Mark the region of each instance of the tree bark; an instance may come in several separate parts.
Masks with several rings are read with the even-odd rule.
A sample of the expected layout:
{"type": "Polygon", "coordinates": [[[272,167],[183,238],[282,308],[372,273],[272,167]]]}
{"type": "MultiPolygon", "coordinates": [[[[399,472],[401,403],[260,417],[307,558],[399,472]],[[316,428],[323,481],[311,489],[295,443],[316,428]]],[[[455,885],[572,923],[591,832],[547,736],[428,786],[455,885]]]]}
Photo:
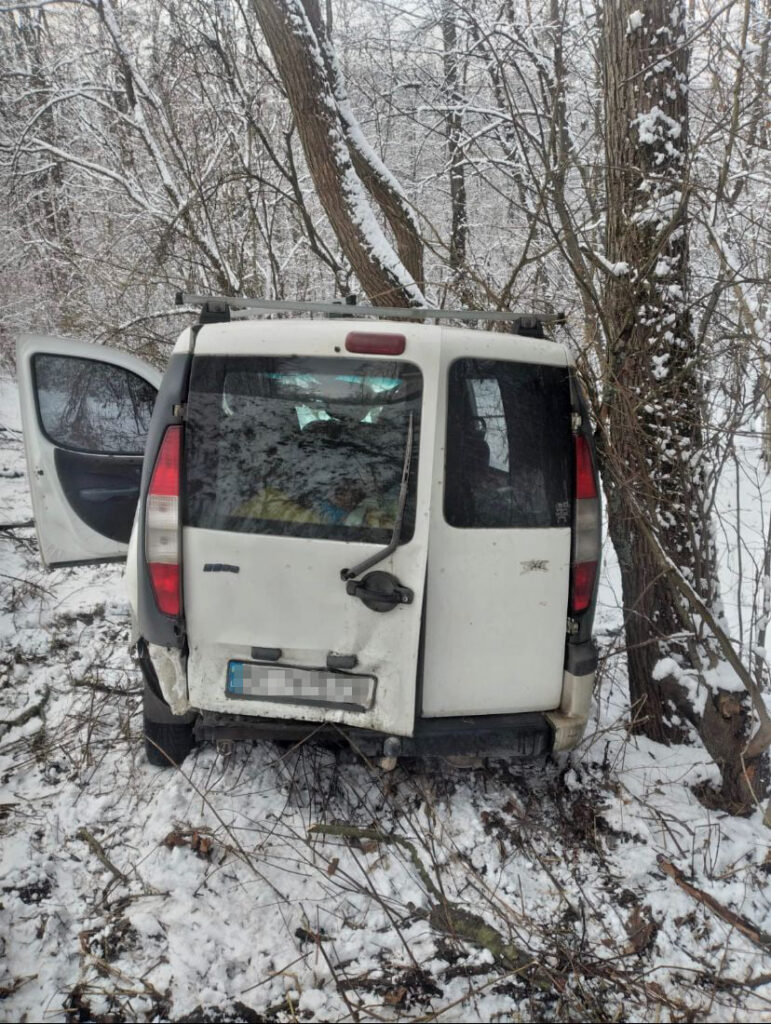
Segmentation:
{"type": "Polygon", "coordinates": [[[446,106],[445,125],[449,163],[449,177],[452,221],[449,251],[449,265],[456,283],[460,288],[461,300],[469,307],[473,301],[473,295],[467,281],[468,209],[465,170],[465,155],[462,144],[463,118],[460,109],[461,102],[459,66],[457,47],[457,28],[455,11],[449,0],[444,0],[441,15],[443,42],[444,89],[446,106]]]}
{"type": "Polygon", "coordinates": [[[608,281],[603,298],[608,332],[607,437],[603,449],[609,528],[621,569],[633,729],[664,743],[681,740],[690,721],[723,771],[723,799],[731,805],[752,803],[751,782],[756,765],[747,773],[741,757],[749,732],[749,701],[744,696],[709,688],[704,712],[696,711],[691,685],[706,685],[704,671],[715,658],[707,631],[678,591],[645,535],[652,530],[675,571],[681,574],[710,610],[717,602],[715,552],[706,494],[708,471],[704,434],[704,372],[689,312],[688,193],[688,49],[684,0],[651,0],[643,6],[629,0],[606,2],[603,29],[606,127],[608,281]],[[672,658],[671,672],[659,664],[664,657],[672,658]]]}
{"type": "Polygon", "coordinates": [[[341,125],[355,171],[383,213],[393,233],[399,257],[407,271],[420,289],[424,289],[423,268],[423,248],[417,219],[400,185],[367,142],[353,113],[343,77],[330,37],[330,17],[324,25],[317,0],[302,0],[304,9],[318,40],[328,78],[338,109],[341,125]]]}
{"type": "Polygon", "coordinates": [[[288,97],[307,162],[317,193],[344,252],[366,293],[376,305],[419,306],[424,304],[422,292],[413,274],[396,254],[378,224],[369,201],[370,194],[356,171],[349,149],[342,120],[319,40],[300,0],[252,0],[254,10],[274,59],[288,97]]]}

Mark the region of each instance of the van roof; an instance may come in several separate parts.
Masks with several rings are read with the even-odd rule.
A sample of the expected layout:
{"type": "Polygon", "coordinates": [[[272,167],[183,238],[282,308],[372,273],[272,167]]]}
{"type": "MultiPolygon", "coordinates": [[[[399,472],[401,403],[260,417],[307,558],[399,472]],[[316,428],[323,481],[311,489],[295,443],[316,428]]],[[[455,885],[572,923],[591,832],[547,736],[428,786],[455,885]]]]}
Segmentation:
{"type": "Polygon", "coordinates": [[[565,365],[573,361],[567,347],[562,343],[513,333],[393,321],[345,318],[311,320],[299,317],[278,320],[258,319],[241,319],[229,322],[209,323],[183,331],[176,343],[175,352],[195,352],[202,355],[231,355],[268,354],[268,346],[278,345],[282,354],[288,354],[287,348],[294,354],[321,354],[318,345],[329,344],[329,355],[343,352],[346,337],[351,333],[402,335],[406,339],[405,359],[410,359],[410,348],[418,344],[422,347],[442,346],[443,341],[462,341],[467,355],[484,358],[490,340],[511,339],[511,358],[551,365],[565,365]]]}

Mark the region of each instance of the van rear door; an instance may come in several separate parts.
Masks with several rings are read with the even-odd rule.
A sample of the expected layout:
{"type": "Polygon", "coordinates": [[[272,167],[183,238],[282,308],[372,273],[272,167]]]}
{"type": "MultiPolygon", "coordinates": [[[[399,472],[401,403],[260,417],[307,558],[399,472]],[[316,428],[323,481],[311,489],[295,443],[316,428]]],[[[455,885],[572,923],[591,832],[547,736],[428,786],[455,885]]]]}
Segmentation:
{"type": "Polygon", "coordinates": [[[567,356],[564,347],[546,341],[445,329],[442,348],[442,380],[436,465],[445,469],[436,473],[432,504],[422,701],[423,716],[435,717],[542,711],[560,706],[570,575],[573,449],[567,356]]]}
{"type": "Polygon", "coordinates": [[[17,341],[17,367],[21,412],[31,497],[42,559],[47,566],[124,559],[138,501],[145,441],[161,375],[149,365],[124,352],[68,340],[29,335],[17,341]]]}
{"type": "Polygon", "coordinates": [[[343,723],[400,735],[412,734],[416,697],[416,678],[428,541],[429,504],[435,436],[439,328],[336,321],[282,321],[204,326],[198,333],[189,386],[185,431],[185,494],[182,550],[184,611],[189,648],[188,695],[193,706],[215,712],[343,723]],[[388,557],[346,581],[343,574],[385,550],[394,532],[404,471],[409,479],[399,544],[388,557]]]}

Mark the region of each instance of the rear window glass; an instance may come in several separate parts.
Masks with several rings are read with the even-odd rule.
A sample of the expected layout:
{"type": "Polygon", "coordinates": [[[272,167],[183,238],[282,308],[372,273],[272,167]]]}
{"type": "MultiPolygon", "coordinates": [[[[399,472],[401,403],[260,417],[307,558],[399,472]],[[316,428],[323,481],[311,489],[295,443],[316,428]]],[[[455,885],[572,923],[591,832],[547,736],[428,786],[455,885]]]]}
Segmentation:
{"type": "Polygon", "coordinates": [[[412,429],[410,484],[401,534],[403,542],[413,536],[415,513],[415,486],[420,426],[422,379],[418,368],[405,362],[335,358],[201,356],[194,359],[188,403],[188,425],[186,435],[186,525],[229,531],[388,543],[393,532],[410,425],[412,429]]]}
{"type": "Polygon", "coordinates": [[[454,527],[472,528],[566,527],[570,525],[572,474],[569,374],[565,368],[506,361],[460,359],[451,364],[449,382],[444,509],[446,521],[454,527]]]}

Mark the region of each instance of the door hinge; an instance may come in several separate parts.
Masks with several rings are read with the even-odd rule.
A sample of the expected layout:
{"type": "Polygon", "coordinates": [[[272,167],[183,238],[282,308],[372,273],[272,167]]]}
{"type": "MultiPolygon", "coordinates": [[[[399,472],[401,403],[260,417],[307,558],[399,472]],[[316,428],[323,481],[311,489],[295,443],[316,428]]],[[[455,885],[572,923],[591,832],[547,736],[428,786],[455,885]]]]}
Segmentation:
{"type": "Polygon", "coordinates": [[[567,617],[566,634],[571,636],[576,635],[579,631],[580,627],[578,621],[571,617],[567,617]]]}
{"type": "Polygon", "coordinates": [[[582,422],[582,416],[580,412],[571,412],[571,426],[572,432],[577,434],[581,430],[582,422]]]}
{"type": "Polygon", "coordinates": [[[174,417],[184,420],[186,419],[187,407],[187,403],[180,403],[178,404],[174,404],[172,408],[172,413],[174,417]]]}

